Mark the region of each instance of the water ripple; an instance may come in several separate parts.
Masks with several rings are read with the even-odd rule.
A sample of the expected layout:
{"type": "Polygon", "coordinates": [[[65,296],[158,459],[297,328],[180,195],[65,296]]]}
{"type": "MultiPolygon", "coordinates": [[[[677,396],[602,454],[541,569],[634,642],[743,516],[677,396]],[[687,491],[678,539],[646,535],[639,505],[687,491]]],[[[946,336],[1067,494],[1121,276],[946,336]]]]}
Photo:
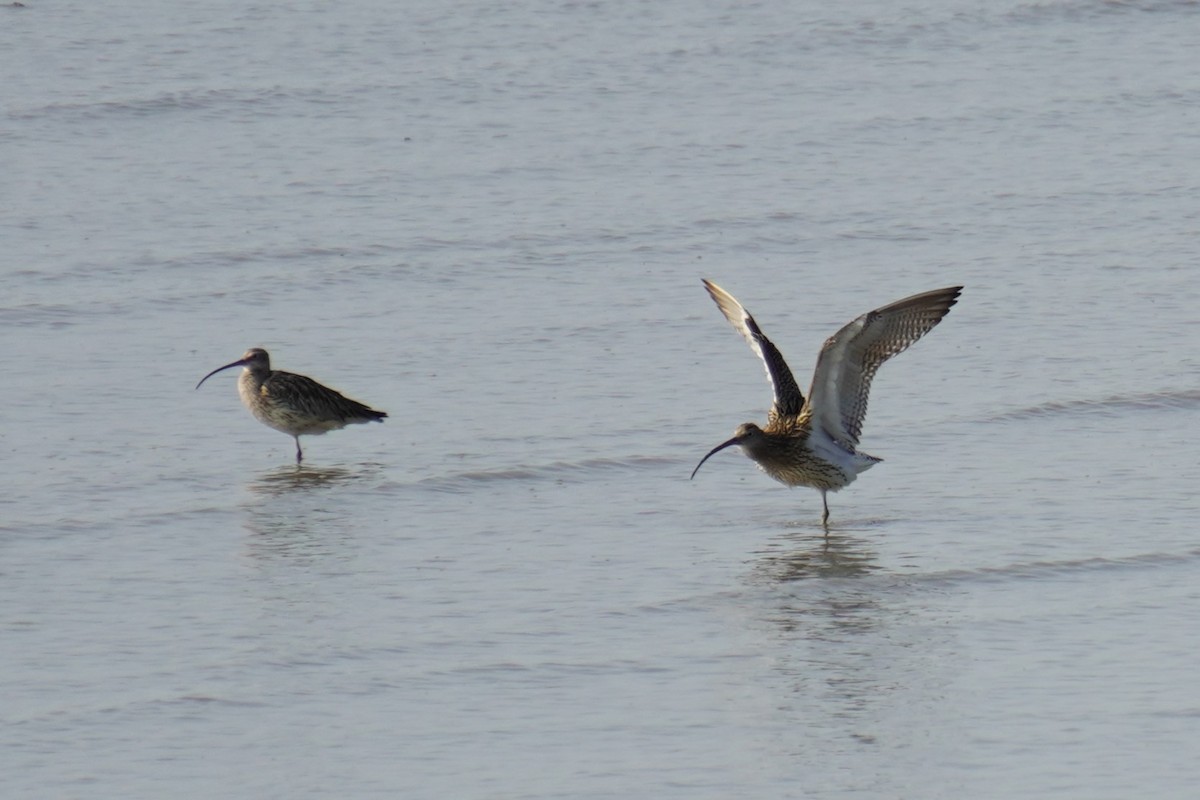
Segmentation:
{"type": "Polygon", "coordinates": [[[912,584],[946,584],[992,582],[1006,582],[1014,580],[1072,577],[1097,572],[1110,572],[1182,565],[1200,559],[1200,548],[1181,552],[1169,553],[1147,553],[1116,557],[1093,557],[1052,561],[1025,562],[1000,566],[950,570],[909,577],[908,582],[912,584]]]}
{"type": "Polygon", "coordinates": [[[618,470],[653,467],[675,463],[675,459],[649,456],[636,456],[622,459],[603,458],[587,459],[575,462],[560,461],[541,465],[522,465],[501,469],[466,471],[419,480],[416,485],[437,491],[454,492],[463,492],[481,484],[514,481],[520,482],[533,481],[580,482],[592,475],[618,470]]]}
{"type": "Polygon", "coordinates": [[[329,103],[330,92],[321,89],[302,90],[279,86],[267,88],[242,89],[238,88],[215,89],[211,88],[162,92],[147,97],[75,102],[61,102],[10,110],[8,116],[14,120],[25,120],[46,117],[64,117],[88,120],[114,116],[121,117],[153,116],[173,112],[211,111],[217,109],[250,111],[260,114],[276,106],[283,108],[295,103],[329,103]]]}
{"type": "Polygon", "coordinates": [[[1124,411],[1129,411],[1194,408],[1200,405],[1200,390],[1189,389],[1130,394],[1119,394],[1100,399],[1084,399],[1061,401],[1052,401],[1000,413],[989,417],[988,421],[1018,420],[1063,415],[1089,415],[1098,414],[1115,416],[1124,411]]]}

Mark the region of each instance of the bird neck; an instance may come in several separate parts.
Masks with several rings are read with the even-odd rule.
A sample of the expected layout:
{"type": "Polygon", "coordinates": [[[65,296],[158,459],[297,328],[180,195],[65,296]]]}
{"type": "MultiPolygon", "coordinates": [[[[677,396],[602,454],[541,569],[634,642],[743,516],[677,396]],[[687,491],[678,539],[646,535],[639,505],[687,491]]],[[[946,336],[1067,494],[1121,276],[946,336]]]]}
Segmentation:
{"type": "Polygon", "coordinates": [[[270,376],[271,371],[266,369],[245,367],[239,379],[239,387],[255,392],[257,392],[270,376]]]}

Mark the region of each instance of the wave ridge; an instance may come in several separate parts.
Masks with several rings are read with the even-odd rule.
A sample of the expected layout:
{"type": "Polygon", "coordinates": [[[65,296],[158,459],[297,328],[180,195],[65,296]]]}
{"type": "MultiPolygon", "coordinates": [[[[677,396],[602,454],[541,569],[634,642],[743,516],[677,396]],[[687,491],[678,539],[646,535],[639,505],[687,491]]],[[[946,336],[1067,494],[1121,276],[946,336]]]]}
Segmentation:
{"type": "Polygon", "coordinates": [[[1061,401],[1052,401],[999,413],[988,417],[988,421],[1005,421],[1065,415],[1116,415],[1124,411],[1140,411],[1172,409],[1184,409],[1200,407],[1200,389],[1166,390],[1153,392],[1113,395],[1098,399],[1081,399],[1061,401]]]}
{"type": "Polygon", "coordinates": [[[626,458],[595,458],[572,462],[559,461],[540,465],[518,465],[502,468],[465,471],[418,480],[416,485],[441,491],[460,492],[482,484],[513,481],[518,482],[542,481],[571,482],[581,481],[594,474],[615,471],[646,468],[676,463],[675,459],[653,456],[635,456],[626,458]]]}

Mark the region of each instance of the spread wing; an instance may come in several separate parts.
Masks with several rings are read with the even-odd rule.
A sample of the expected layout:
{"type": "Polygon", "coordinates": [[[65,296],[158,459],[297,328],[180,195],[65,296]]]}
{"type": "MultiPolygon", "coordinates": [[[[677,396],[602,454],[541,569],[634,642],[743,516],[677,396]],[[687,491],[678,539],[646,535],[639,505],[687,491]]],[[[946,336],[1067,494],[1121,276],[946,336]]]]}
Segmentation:
{"type": "Polygon", "coordinates": [[[777,418],[799,415],[806,403],[790,370],[779,351],[763,333],[753,318],[734,297],[711,281],[703,280],[703,284],[726,318],[744,337],[763,362],[773,388],[774,402],[769,414],[769,421],[773,423],[777,418]]]}
{"type": "Polygon", "coordinates": [[[810,408],[815,424],[835,440],[852,448],[857,446],[867,409],[870,384],[878,369],[885,361],[905,350],[939,323],[957,301],[963,287],[949,287],[915,295],[867,313],[846,325],[824,343],[815,370],[810,395],[810,408]]]}

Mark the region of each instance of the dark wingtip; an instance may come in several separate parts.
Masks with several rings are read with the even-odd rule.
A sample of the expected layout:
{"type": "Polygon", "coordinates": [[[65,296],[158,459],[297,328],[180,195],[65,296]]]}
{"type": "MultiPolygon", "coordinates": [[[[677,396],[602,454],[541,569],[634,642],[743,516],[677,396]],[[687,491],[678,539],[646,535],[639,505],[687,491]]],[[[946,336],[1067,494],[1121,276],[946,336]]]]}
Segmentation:
{"type": "Polygon", "coordinates": [[[948,313],[950,309],[956,305],[960,297],[964,287],[962,286],[954,286],[952,287],[948,287],[944,290],[946,298],[945,304],[946,308],[945,313],[948,313]]]}

